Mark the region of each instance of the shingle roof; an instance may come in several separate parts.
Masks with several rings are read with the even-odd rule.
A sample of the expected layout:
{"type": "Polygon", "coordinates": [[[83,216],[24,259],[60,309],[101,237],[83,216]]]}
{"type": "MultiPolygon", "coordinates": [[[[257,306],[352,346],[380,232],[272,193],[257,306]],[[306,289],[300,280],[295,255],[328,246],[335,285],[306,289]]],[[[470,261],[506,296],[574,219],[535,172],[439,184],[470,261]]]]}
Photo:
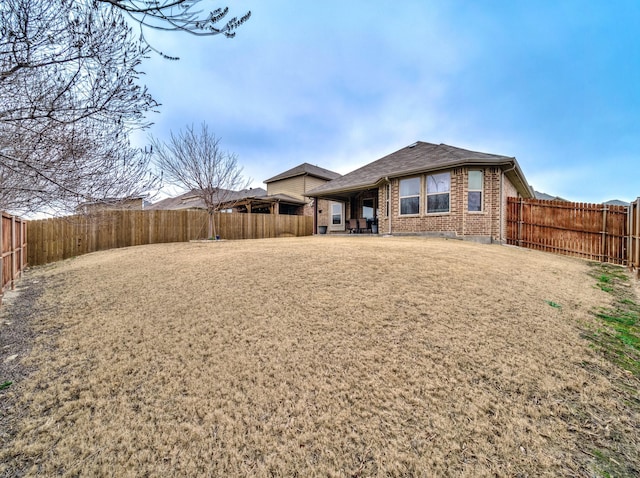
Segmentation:
{"type": "Polygon", "coordinates": [[[621,206],[629,206],[629,203],[625,201],[614,199],[613,200],[609,200],[603,203],[604,205],[621,206]]]}
{"type": "MultiPolygon", "coordinates": [[[[167,198],[157,202],[146,208],[149,210],[166,210],[189,209],[206,209],[204,202],[195,191],[190,191],[179,196],[172,198],[167,198]]],[[[232,191],[227,197],[225,202],[234,202],[251,198],[258,198],[266,196],[267,192],[262,188],[254,188],[238,191],[232,191]]]]}
{"type": "Polygon", "coordinates": [[[306,202],[288,195],[280,193],[277,194],[269,195],[260,198],[272,202],[281,202],[300,205],[306,204],[306,202]]]}
{"type": "MultiPolygon", "coordinates": [[[[514,157],[510,157],[473,151],[442,144],[435,144],[423,142],[417,142],[410,145],[325,184],[315,188],[306,194],[310,196],[321,196],[328,193],[336,193],[375,187],[386,178],[392,178],[462,166],[501,165],[514,165],[525,190],[529,189],[514,157]]],[[[529,190],[529,195],[533,194],[529,190]]]]}
{"type": "Polygon", "coordinates": [[[264,183],[268,183],[302,175],[308,175],[320,178],[321,179],[332,180],[341,176],[339,173],[315,166],[308,163],[304,163],[277,175],[264,181],[264,183]]]}
{"type": "Polygon", "coordinates": [[[554,196],[541,192],[534,190],[534,193],[535,199],[544,200],[562,201],[567,202],[567,200],[558,196],[554,196]]]}

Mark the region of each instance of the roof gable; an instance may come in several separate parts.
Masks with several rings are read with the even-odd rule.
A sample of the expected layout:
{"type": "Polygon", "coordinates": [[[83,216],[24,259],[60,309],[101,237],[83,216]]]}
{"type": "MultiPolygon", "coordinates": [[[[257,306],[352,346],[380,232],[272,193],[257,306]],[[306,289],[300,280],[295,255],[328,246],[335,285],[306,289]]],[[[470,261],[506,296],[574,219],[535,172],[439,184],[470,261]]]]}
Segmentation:
{"type": "Polygon", "coordinates": [[[303,163],[295,167],[277,175],[264,181],[264,183],[268,183],[303,175],[307,175],[312,176],[329,181],[337,178],[341,176],[340,174],[333,171],[315,166],[308,163],[303,163]]]}

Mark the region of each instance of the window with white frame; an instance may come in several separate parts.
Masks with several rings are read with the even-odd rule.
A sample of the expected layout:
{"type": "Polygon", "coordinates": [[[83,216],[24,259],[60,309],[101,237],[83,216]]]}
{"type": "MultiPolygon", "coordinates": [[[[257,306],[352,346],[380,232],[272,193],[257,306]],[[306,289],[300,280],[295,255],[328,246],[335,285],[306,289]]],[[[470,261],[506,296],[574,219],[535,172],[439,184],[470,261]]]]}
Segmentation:
{"type": "Polygon", "coordinates": [[[385,216],[388,217],[390,213],[390,205],[391,187],[391,183],[388,183],[386,187],[385,200],[386,206],[386,210],[385,208],[386,213],[385,216]]]}
{"type": "Polygon", "coordinates": [[[482,212],[483,181],[483,172],[479,170],[470,170],[468,174],[468,212],[482,212]]]}
{"type": "Polygon", "coordinates": [[[450,172],[446,172],[427,176],[427,213],[446,213],[450,212],[450,172]]]}
{"type": "Polygon", "coordinates": [[[421,182],[420,177],[414,177],[400,180],[399,188],[400,206],[400,215],[417,215],[420,211],[420,194],[421,182]]]}

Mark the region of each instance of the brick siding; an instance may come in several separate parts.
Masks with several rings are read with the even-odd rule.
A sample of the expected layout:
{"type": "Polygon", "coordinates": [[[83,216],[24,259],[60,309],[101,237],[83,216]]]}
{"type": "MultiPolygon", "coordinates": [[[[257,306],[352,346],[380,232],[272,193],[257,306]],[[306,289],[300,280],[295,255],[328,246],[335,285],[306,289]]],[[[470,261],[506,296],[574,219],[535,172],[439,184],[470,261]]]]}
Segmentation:
{"type": "MultiPolygon", "coordinates": [[[[500,210],[506,211],[506,196],[517,196],[517,190],[496,166],[485,168],[458,168],[450,170],[450,212],[441,214],[426,214],[426,174],[419,175],[421,181],[420,214],[408,216],[399,216],[399,179],[391,179],[391,213],[392,233],[420,233],[462,237],[472,237],[490,241],[500,241],[506,236],[506,223],[500,210]],[[482,212],[468,212],[468,174],[470,170],[483,170],[482,212]],[[501,179],[505,180],[501,188],[501,179]]],[[[381,233],[389,233],[389,219],[386,214],[386,184],[379,188],[378,202],[380,206],[379,229],[381,233]]]]}

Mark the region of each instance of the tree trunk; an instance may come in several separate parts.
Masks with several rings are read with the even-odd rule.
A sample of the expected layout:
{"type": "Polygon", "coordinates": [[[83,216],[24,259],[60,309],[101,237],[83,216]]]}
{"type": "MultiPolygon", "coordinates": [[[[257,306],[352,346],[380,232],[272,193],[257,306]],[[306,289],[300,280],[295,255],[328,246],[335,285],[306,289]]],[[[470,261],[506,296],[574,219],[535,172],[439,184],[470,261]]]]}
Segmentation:
{"type": "Polygon", "coordinates": [[[211,239],[215,239],[216,237],[216,231],[214,213],[210,211],[209,215],[208,226],[208,238],[211,239]]]}

